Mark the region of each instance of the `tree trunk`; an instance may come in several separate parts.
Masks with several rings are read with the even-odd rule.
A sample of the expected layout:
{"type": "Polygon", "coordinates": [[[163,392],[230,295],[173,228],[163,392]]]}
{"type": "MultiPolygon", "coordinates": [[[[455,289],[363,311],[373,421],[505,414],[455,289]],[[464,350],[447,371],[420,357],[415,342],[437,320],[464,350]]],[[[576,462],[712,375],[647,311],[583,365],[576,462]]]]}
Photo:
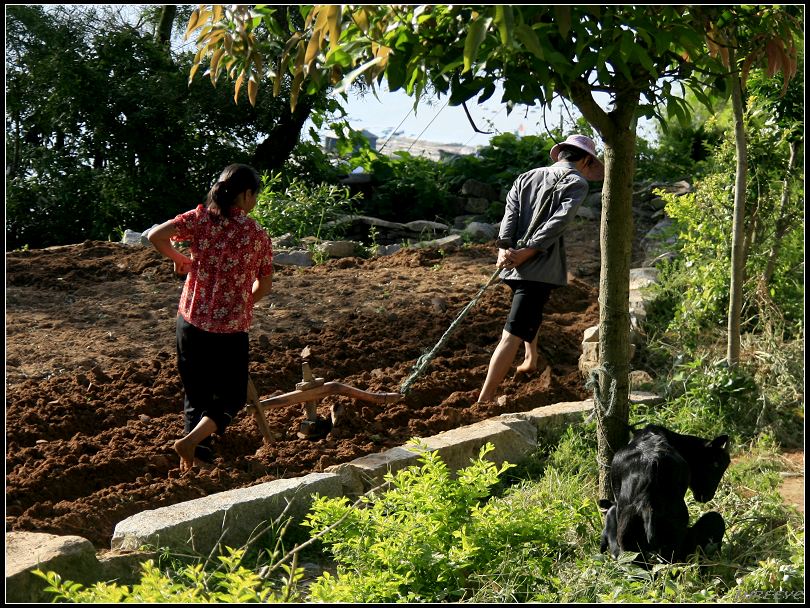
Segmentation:
{"type": "Polygon", "coordinates": [[[302,96],[299,101],[294,112],[290,112],[289,106],[285,104],[283,112],[265,140],[258,144],[252,160],[253,165],[259,172],[270,171],[276,171],[280,169],[298,143],[303,126],[311,114],[313,106],[312,100],[302,96]]]}
{"type": "Polygon", "coordinates": [[[746,138],[743,120],[744,115],[742,84],[739,76],[732,76],[732,103],[735,126],[736,168],[732,233],[730,292],[728,314],[728,329],[727,362],[731,367],[739,363],[741,338],[740,331],[744,275],[744,227],[746,196],[747,160],[746,138]]]}
{"type": "Polygon", "coordinates": [[[155,30],[154,41],[159,44],[168,46],[170,42],[173,22],[177,12],[177,5],[163,5],[161,10],[160,19],[155,30]]]}
{"type": "Polygon", "coordinates": [[[578,81],[571,87],[571,98],[586,119],[601,134],[605,147],[605,173],[600,230],[600,247],[601,259],[599,300],[600,310],[599,343],[600,363],[594,388],[595,414],[597,421],[597,457],[599,465],[599,497],[607,499],[614,499],[610,478],[610,469],[614,454],[627,443],[630,405],[629,398],[630,319],[629,310],[629,275],[633,237],[632,202],[636,139],[634,118],[640,97],[640,91],[629,85],[617,94],[613,110],[609,113],[604,112],[594,100],[590,86],[584,81],[578,81]]]}
{"type": "Polygon", "coordinates": [[[606,144],[605,161],[606,165],[600,235],[601,259],[600,282],[600,323],[599,340],[600,362],[599,380],[596,392],[598,429],[599,497],[613,499],[609,475],[611,462],[616,451],[627,443],[629,412],[629,370],[630,334],[629,297],[629,274],[633,236],[632,195],[635,155],[635,131],[618,129],[606,144]]]}

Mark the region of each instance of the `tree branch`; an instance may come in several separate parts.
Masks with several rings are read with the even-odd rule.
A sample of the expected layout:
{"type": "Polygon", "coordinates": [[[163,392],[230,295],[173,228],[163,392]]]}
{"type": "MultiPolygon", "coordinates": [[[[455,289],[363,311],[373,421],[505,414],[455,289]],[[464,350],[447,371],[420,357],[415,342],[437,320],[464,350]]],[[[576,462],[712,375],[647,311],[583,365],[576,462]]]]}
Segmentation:
{"type": "Polygon", "coordinates": [[[466,102],[462,102],[462,105],[468,120],[473,129],[476,133],[487,134],[491,134],[494,132],[490,131],[489,132],[478,129],[474,122],[466,105],[466,102]]]}

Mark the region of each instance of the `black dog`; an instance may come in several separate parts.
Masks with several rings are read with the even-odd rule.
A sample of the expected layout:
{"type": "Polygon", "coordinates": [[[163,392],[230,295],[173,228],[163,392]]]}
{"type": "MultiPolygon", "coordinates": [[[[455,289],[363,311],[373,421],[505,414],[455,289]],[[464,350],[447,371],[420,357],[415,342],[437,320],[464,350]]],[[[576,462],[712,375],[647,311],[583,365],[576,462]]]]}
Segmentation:
{"type": "Polygon", "coordinates": [[[623,551],[639,552],[639,563],[648,564],[655,555],[667,561],[682,561],[699,548],[706,552],[721,543],[726,528],[721,514],[714,512],[705,513],[691,528],[684,498],[688,487],[697,501],[706,502],[712,499],[730,460],[727,449],[728,435],[722,435],[712,440],[677,433],[656,425],[649,425],[635,433],[630,443],[615,454],[611,467],[611,483],[616,502],[601,500],[599,505],[607,510],[600,548],[602,552],[609,550],[616,558],[623,551]]]}

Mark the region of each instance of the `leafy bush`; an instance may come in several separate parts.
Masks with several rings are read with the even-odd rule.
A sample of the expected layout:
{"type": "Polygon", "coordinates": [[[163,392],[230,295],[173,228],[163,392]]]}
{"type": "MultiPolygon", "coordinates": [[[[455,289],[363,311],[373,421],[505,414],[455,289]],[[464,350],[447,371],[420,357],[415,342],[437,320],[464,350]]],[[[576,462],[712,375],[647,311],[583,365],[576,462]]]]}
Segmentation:
{"type": "Polygon", "coordinates": [[[101,582],[86,588],[71,581],[63,581],[56,572],[33,571],[48,583],[46,591],[54,594],[54,601],[64,601],[78,603],[267,603],[295,601],[297,597],[293,591],[294,583],[301,578],[301,572],[287,568],[288,577],[274,583],[265,579],[256,572],[245,568],[241,563],[243,551],[228,549],[227,554],[219,556],[220,567],[211,571],[206,571],[202,563],[188,564],[176,570],[162,572],[151,559],[142,564],[142,576],[140,582],[132,586],[101,582]]]}
{"type": "Polygon", "coordinates": [[[295,179],[311,184],[328,183],[334,183],[340,174],[339,170],[334,166],[331,158],[323,150],[320,146],[310,142],[299,142],[285,163],[280,175],[285,186],[290,184],[295,179]]]}
{"type": "Polygon", "coordinates": [[[497,191],[511,187],[512,183],[520,174],[537,167],[547,166],[552,163],[549,154],[554,142],[551,138],[540,135],[519,137],[511,133],[504,133],[492,137],[488,145],[480,149],[476,155],[456,158],[448,162],[448,175],[450,184],[456,192],[467,179],[472,178],[490,185],[497,191]]]}
{"type": "Polygon", "coordinates": [[[286,186],[282,184],[281,174],[262,175],[262,188],[257,199],[257,203],[251,214],[273,237],[289,233],[296,237],[315,236],[325,239],[333,238],[338,233],[328,224],[342,215],[354,212],[359,200],[360,195],[350,196],[348,188],[322,183],[311,185],[299,178],[293,178],[286,186]]]}
{"type": "Polygon", "coordinates": [[[346,498],[320,498],[315,501],[306,523],[314,533],[319,533],[340,521],[338,525],[321,538],[339,564],[337,579],[326,574],[312,585],[310,591],[315,601],[439,601],[459,597],[468,570],[475,562],[479,549],[468,533],[479,502],[488,495],[489,489],[509,465],[505,464],[500,469],[483,457],[494,448],[491,444],[481,450],[478,459],[452,480],[450,470],[435,452],[425,451],[420,457],[421,466],[411,467],[385,477],[392,487],[376,499],[368,498],[364,509],[352,509],[346,498]]]}
{"type": "Polygon", "coordinates": [[[423,219],[442,219],[446,222],[457,214],[450,196],[450,188],[446,178],[446,166],[442,163],[400,151],[389,157],[365,148],[359,151],[351,164],[361,166],[374,177],[374,188],[372,197],[363,203],[362,208],[364,213],[392,221],[405,222],[423,219]]]}

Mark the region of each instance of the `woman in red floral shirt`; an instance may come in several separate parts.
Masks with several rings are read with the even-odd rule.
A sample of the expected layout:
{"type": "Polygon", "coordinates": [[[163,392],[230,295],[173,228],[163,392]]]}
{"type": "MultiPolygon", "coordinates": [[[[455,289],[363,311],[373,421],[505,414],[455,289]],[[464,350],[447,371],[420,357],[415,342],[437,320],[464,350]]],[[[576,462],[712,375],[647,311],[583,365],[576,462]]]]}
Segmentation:
{"type": "Polygon", "coordinates": [[[227,167],[209,192],[206,204],[181,214],[150,231],[148,238],[159,252],[173,260],[176,273],[187,275],[179,305],[176,334],[179,370],[185,391],[184,408],[185,436],[175,442],[174,447],[181,459],[181,471],[191,470],[198,460],[210,461],[213,455],[209,440],[214,433],[221,434],[247,400],[249,346],[248,335],[254,304],[270,292],[272,284],[272,245],[268,234],[256,221],[246,215],[255,207],[260,184],[258,173],[247,165],[234,164],[227,167]],[[172,247],[172,241],[186,241],[189,246],[191,258],[172,247]]]}

